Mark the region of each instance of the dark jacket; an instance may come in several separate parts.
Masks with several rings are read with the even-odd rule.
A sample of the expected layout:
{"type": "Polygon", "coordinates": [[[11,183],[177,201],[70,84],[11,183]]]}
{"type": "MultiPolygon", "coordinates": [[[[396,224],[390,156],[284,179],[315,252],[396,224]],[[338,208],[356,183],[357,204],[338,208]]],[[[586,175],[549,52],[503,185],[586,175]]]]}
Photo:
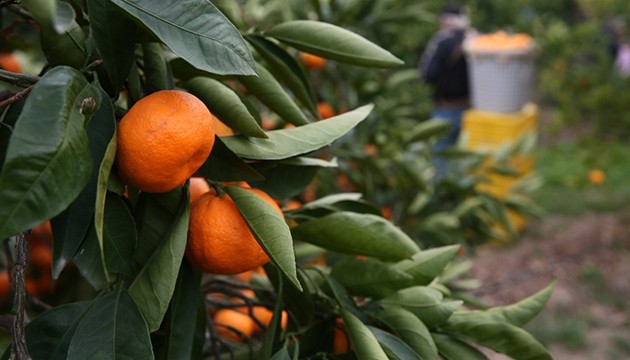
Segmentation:
{"type": "Polygon", "coordinates": [[[419,66],[422,79],[433,86],[433,96],[435,101],[451,101],[468,100],[470,93],[469,88],[468,69],[466,59],[463,52],[462,45],[465,34],[464,30],[445,29],[438,32],[429,42],[425,51],[422,56],[419,66]]]}

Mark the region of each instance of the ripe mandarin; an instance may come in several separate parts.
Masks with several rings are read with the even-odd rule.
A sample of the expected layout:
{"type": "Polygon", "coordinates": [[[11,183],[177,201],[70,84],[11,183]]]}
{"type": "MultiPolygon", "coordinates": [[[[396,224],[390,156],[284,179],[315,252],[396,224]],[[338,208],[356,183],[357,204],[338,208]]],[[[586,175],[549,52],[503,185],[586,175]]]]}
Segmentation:
{"type": "Polygon", "coordinates": [[[328,61],[324,58],[308,53],[300,52],[298,57],[299,57],[300,62],[307,68],[311,69],[315,69],[315,70],[324,68],[327,62],[328,61]]]}
{"type": "MultiPolygon", "coordinates": [[[[217,194],[211,191],[203,195],[191,205],[189,232],[186,251],[186,255],[191,264],[199,270],[208,273],[232,275],[255,269],[268,262],[269,258],[258,243],[232,199],[226,194],[217,194]]],[[[245,189],[262,198],[273,207],[282,216],[282,211],[271,197],[259,189],[245,189]]]]}
{"type": "Polygon", "coordinates": [[[138,101],[121,120],[118,126],[116,163],[120,177],[126,184],[131,185],[142,191],[155,193],[168,192],[181,184],[200,168],[209,155],[214,145],[215,133],[213,127],[213,116],[201,100],[189,93],[177,90],[163,90],[151,94],[138,101]]]}

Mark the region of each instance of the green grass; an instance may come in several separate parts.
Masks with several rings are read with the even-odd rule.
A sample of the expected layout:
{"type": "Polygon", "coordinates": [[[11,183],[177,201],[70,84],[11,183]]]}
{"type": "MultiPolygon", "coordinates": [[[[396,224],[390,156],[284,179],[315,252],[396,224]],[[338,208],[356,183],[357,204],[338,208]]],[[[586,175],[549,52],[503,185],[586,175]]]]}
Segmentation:
{"type": "Polygon", "coordinates": [[[592,139],[559,144],[551,147],[539,148],[536,152],[536,171],[543,181],[542,187],[533,193],[532,197],[535,202],[549,213],[578,214],[588,211],[615,211],[624,207],[630,202],[630,187],[627,182],[630,177],[630,145],[621,144],[616,142],[598,142],[592,139]],[[606,174],[606,181],[601,185],[593,185],[588,181],[588,172],[593,169],[602,169],[606,174]]]}

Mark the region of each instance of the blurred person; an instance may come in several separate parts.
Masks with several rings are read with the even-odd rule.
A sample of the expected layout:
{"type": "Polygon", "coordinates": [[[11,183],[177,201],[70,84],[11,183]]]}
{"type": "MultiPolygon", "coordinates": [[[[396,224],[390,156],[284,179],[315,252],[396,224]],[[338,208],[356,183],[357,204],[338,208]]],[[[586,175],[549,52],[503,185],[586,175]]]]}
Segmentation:
{"type": "MultiPolygon", "coordinates": [[[[431,117],[447,120],[451,125],[448,135],[438,140],[434,146],[434,150],[438,153],[455,144],[459,136],[463,112],[470,107],[470,96],[468,70],[468,65],[463,50],[463,43],[468,33],[473,31],[468,28],[469,21],[461,6],[454,4],[448,4],[443,7],[439,16],[439,30],[433,35],[421,57],[418,68],[422,80],[432,86],[432,96],[434,109],[431,117]]],[[[447,169],[446,161],[438,155],[434,161],[438,179],[443,177],[446,173],[447,169]]]]}

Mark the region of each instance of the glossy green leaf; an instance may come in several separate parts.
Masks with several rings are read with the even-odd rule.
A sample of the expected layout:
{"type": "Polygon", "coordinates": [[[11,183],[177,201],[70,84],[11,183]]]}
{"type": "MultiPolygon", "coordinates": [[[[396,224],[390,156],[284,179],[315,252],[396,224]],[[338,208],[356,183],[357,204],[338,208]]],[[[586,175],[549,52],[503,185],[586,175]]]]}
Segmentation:
{"type": "Polygon", "coordinates": [[[424,250],[413,255],[412,259],[408,260],[404,260],[393,265],[394,269],[405,272],[413,277],[415,285],[427,285],[434,280],[455,257],[460,245],[452,245],[424,250]]]}
{"type": "Polygon", "coordinates": [[[329,119],[293,128],[271,131],[267,132],[268,139],[249,138],[242,136],[235,136],[223,138],[226,145],[239,156],[246,159],[261,160],[280,160],[308,153],[326,146],[330,144],[348,132],[366,118],[372,109],[373,105],[367,105],[329,119]]]}
{"type": "Polygon", "coordinates": [[[121,196],[113,193],[108,193],[106,201],[103,234],[105,264],[109,273],[118,273],[127,276],[132,276],[134,273],[134,267],[133,258],[137,240],[137,236],[135,223],[131,213],[121,196]]]}
{"type": "Polygon", "coordinates": [[[184,88],[204,102],[212,114],[216,116],[221,121],[240,134],[253,137],[268,138],[265,132],[260,126],[236,92],[226,85],[219,81],[209,77],[202,77],[198,76],[191,79],[182,85],[184,88]]]}
{"type": "Polygon", "coordinates": [[[91,307],[92,301],[86,301],[62,305],[55,307],[40,314],[27,325],[25,329],[26,337],[30,356],[36,360],[44,359],[51,360],[63,360],[67,359],[68,348],[71,340],[75,333],[77,326],[84,314],[91,307]]]}
{"type": "Polygon", "coordinates": [[[297,268],[297,275],[299,282],[305,286],[304,291],[300,291],[292,286],[283,286],[280,293],[279,276],[280,272],[276,266],[269,263],[264,265],[267,276],[277,293],[281,294],[283,303],[285,304],[292,322],[301,327],[306,327],[313,323],[315,316],[315,300],[312,293],[315,289],[309,289],[309,285],[313,283],[313,279],[303,269],[297,268]]]}
{"type": "Polygon", "coordinates": [[[95,87],[87,83],[82,74],[70,67],[55,67],[45,74],[35,86],[28,98],[10,139],[4,164],[0,173],[0,217],[0,238],[2,239],[33,227],[61,213],[81,192],[89,180],[92,168],[92,162],[85,127],[86,123],[100,105],[100,93],[95,87]]]}
{"type": "Polygon", "coordinates": [[[379,344],[375,336],[363,322],[349,311],[341,308],[340,312],[342,317],[351,342],[354,348],[358,360],[388,360],[387,356],[379,344]]]}
{"type": "Polygon", "coordinates": [[[246,43],[240,33],[228,19],[209,1],[182,0],[177,2],[173,0],[157,2],[150,0],[110,0],[150,30],[175,53],[197,68],[211,73],[255,75],[255,64],[246,43]]]}
{"type": "MultiPolygon", "coordinates": [[[[275,302],[272,318],[267,329],[259,355],[262,359],[271,358],[273,353],[278,349],[280,344],[281,322],[282,313],[284,305],[283,302],[283,298],[278,298],[275,302]]],[[[281,295],[284,291],[284,284],[283,277],[278,271],[277,276],[277,290],[281,295]]]]}
{"type": "Polygon", "coordinates": [[[446,321],[453,313],[458,308],[464,303],[461,301],[443,301],[443,296],[441,292],[432,288],[423,286],[415,286],[400,290],[396,293],[388,296],[380,301],[383,305],[391,305],[401,307],[416,315],[427,327],[432,328],[446,321]]]}
{"type": "Polygon", "coordinates": [[[424,360],[413,349],[399,338],[387,332],[375,327],[367,326],[374,335],[390,360],[424,360]]]}
{"type": "Polygon", "coordinates": [[[142,50],[144,89],[146,95],[162,90],[170,89],[169,84],[169,74],[162,44],[158,42],[143,42],[141,45],[142,50]]]}
{"type": "Polygon", "coordinates": [[[515,359],[524,360],[551,360],[552,358],[546,349],[530,334],[524,330],[508,323],[503,323],[481,320],[472,320],[470,321],[459,321],[453,324],[447,324],[441,328],[441,331],[452,334],[456,334],[464,337],[496,351],[507,355],[515,359]]]}
{"type": "Polygon", "coordinates": [[[153,352],[149,332],[140,312],[127,293],[120,290],[116,290],[98,298],[84,315],[77,326],[75,334],[70,342],[67,360],[90,359],[153,359],[153,352]]]}
{"type": "Polygon", "coordinates": [[[168,233],[152,256],[145,264],[129,287],[129,294],[140,310],[146,321],[150,332],[157,330],[162,322],[175,288],[180,267],[184,254],[188,237],[188,221],[190,217],[190,207],[187,188],[181,188],[174,190],[180,192],[179,212],[172,220],[168,233]]]}
{"type": "Polygon", "coordinates": [[[193,355],[193,344],[195,333],[195,325],[198,317],[197,312],[192,310],[198,308],[198,304],[201,302],[200,298],[199,289],[201,281],[201,273],[193,269],[188,262],[184,261],[180,269],[177,282],[170,305],[170,314],[167,325],[168,337],[168,350],[166,359],[181,360],[186,360],[196,358],[199,354],[193,355]]]}
{"type": "Polygon", "coordinates": [[[73,262],[77,267],[81,274],[91,286],[97,290],[100,290],[104,288],[108,285],[109,280],[104,261],[104,255],[99,242],[94,226],[93,225],[89,227],[87,235],[73,258],[73,262]]]}
{"type": "Polygon", "coordinates": [[[400,307],[396,306],[389,306],[376,314],[376,318],[383,323],[408,345],[424,360],[438,359],[438,351],[436,346],[426,325],[411,312],[400,307]]]}
{"type": "Polygon", "coordinates": [[[487,360],[488,358],[476,348],[454,337],[442,334],[432,333],[432,337],[438,348],[439,354],[446,360],[458,360],[462,359],[479,360],[487,360]]]}
{"type": "Polygon", "coordinates": [[[222,138],[215,136],[215,141],[211,152],[209,156],[196,174],[215,181],[249,181],[264,180],[264,176],[256,171],[251,165],[245,162],[237,155],[225,145],[224,141],[232,138],[222,138]]]}
{"type": "Polygon", "coordinates": [[[367,314],[363,311],[359,309],[354,299],[339,282],[330,276],[324,274],[325,286],[322,288],[328,293],[330,293],[340,308],[350,312],[356,317],[362,321],[367,323],[368,319],[367,314]]]}
{"type": "Polygon", "coordinates": [[[98,177],[96,191],[96,198],[94,208],[94,228],[95,234],[99,247],[102,258],[101,259],[101,263],[105,264],[104,252],[103,235],[105,204],[109,186],[109,181],[112,167],[115,159],[117,144],[116,131],[108,144],[98,170],[98,177]]]}
{"type": "Polygon", "coordinates": [[[463,311],[457,312],[449,319],[449,323],[456,323],[460,321],[492,321],[511,324],[517,326],[523,326],[526,324],[540,313],[549,299],[555,287],[556,282],[553,283],[529,297],[511,305],[496,307],[487,310],[471,311],[463,311]]]}
{"type": "MultiPolygon", "coordinates": [[[[53,244],[53,277],[57,278],[67,263],[75,254],[93,223],[100,168],[101,164],[107,156],[107,149],[110,142],[115,141],[115,120],[113,108],[110,101],[104,101],[87,125],[87,132],[92,162],[97,166],[93,166],[89,182],[72,204],[56,217],[51,220],[55,240],[53,244]]],[[[100,90],[102,99],[107,99],[105,92],[100,90]]]]}
{"type": "Polygon", "coordinates": [[[256,239],[272,261],[291,282],[297,288],[301,290],[302,286],[297,278],[295,256],[293,248],[293,243],[290,230],[283,217],[268,203],[257,195],[245,189],[239,187],[229,186],[224,189],[234,202],[256,239]]]}
{"type": "Polygon", "coordinates": [[[412,276],[392,268],[387,264],[380,261],[369,258],[362,260],[354,258],[345,258],[336,262],[331,271],[330,275],[342,284],[350,294],[375,298],[380,298],[388,295],[410,284],[413,280],[412,276]]]}
{"type": "Polygon", "coordinates": [[[345,253],[366,255],[385,260],[398,260],[410,258],[420,250],[416,243],[401,230],[386,220],[379,216],[368,214],[360,214],[349,212],[336,212],[320,218],[307,221],[292,229],[293,236],[297,240],[303,241],[334,251],[345,253]]]}
{"type": "Polygon", "coordinates": [[[275,199],[286,199],[300,194],[307,185],[311,183],[318,169],[317,167],[310,167],[296,166],[276,163],[264,162],[263,163],[253,164],[253,166],[265,179],[262,181],[249,182],[251,186],[259,188],[267,193],[275,199]]]}
{"type": "Polygon", "coordinates": [[[146,263],[128,289],[130,296],[137,305],[147,324],[150,332],[157,330],[161,323],[168,307],[175,287],[181,263],[183,258],[187,240],[190,210],[187,187],[174,190],[181,193],[178,213],[173,219],[168,233],[156,251],[146,263]]]}
{"type": "Polygon", "coordinates": [[[363,37],[350,31],[335,25],[323,22],[308,20],[295,20],[276,25],[263,34],[274,38],[299,50],[330,59],[361,66],[382,67],[390,67],[403,65],[403,61],[384,49],[363,37]]]}
{"type": "Polygon", "coordinates": [[[118,91],[124,83],[131,69],[131,64],[134,59],[133,55],[135,47],[136,27],[134,23],[124,16],[120,9],[110,1],[106,0],[87,0],[87,9],[90,16],[89,27],[99,53],[101,57],[114,91],[118,91]]]}
{"type": "Polygon", "coordinates": [[[173,220],[177,217],[180,210],[183,193],[181,188],[177,188],[167,193],[141,193],[138,199],[134,212],[134,216],[137,224],[138,234],[138,244],[134,258],[136,266],[139,269],[145,266],[146,264],[169,235],[173,224],[173,220]]]}
{"type": "Polygon", "coordinates": [[[285,346],[278,351],[271,357],[269,358],[272,360],[291,360],[291,358],[287,348],[285,346]]]}
{"type": "Polygon", "coordinates": [[[273,75],[277,79],[287,86],[287,87],[301,103],[305,107],[316,117],[320,117],[316,105],[316,98],[313,92],[311,83],[297,60],[282,48],[271,41],[259,35],[250,34],[245,36],[245,39],[251,43],[268,65],[268,69],[273,75]]]}
{"type": "Polygon", "coordinates": [[[45,26],[40,29],[41,49],[45,55],[49,65],[54,67],[59,66],[69,66],[76,69],[82,68],[87,60],[88,50],[86,46],[86,35],[81,27],[77,22],[73,20],[63,33],[59,34],[54,30],[45,26]]]}
{"type": "Polygon", "coordinates": [[[295,103],[279,82],[274,77],[264,66],[259,65],[257,68],[258,76],[241,76],[237,78],[247,89],[252,94],[257,98],[272,111],[277,114],[285,121],[298,126],[309,123],[303,112],[295,103]]]}
{"type": "Polygon", "coordinates": [[[404,140],[406,142],[424,141],[437,136],[445,133],[450,128],[451,124],[447,120],[437,119],[433,119],[421,122],[406,132],[404,140]]]}

